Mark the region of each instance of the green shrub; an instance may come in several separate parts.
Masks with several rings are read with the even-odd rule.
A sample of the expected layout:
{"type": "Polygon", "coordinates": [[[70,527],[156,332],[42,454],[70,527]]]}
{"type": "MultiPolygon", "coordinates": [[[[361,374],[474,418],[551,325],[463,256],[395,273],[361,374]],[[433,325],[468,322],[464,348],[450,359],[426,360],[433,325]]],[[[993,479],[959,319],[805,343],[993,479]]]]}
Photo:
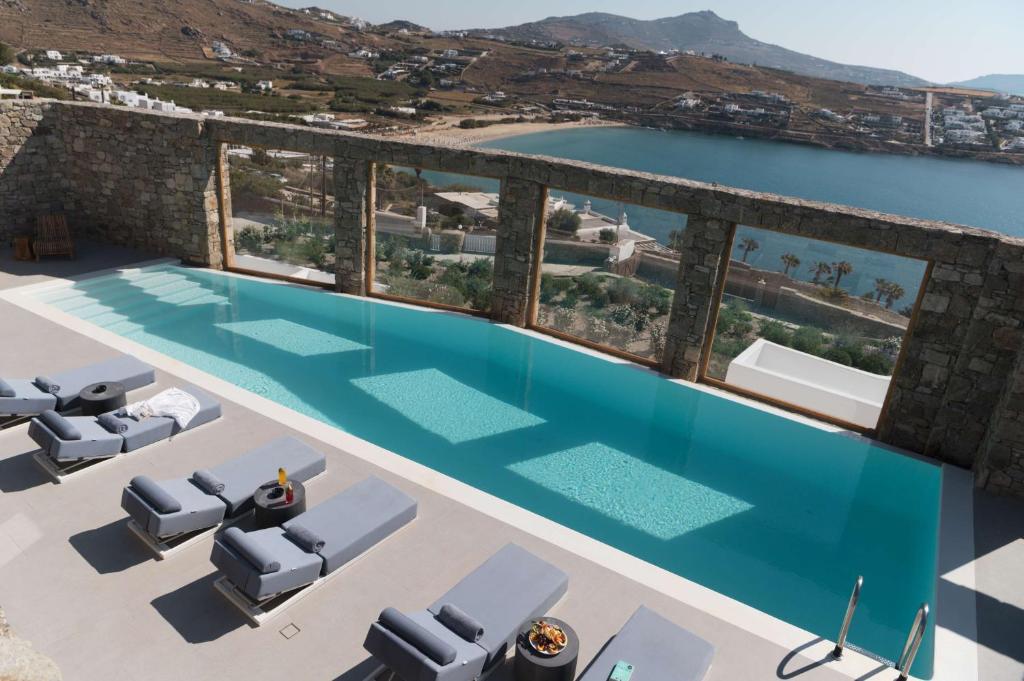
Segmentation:
{"type": "Polygon", "coordinates": [[[607,289],[612,303],[630,305],[639,302],[641,293],[641,285],[635,281],[627,278],[614,278],[607,289]]]}
{"type": "Polygon", "coordinates": [[[587,273],[575,280],[576,289],[580,295],[588,297],[593,297],[603,292],[602,279],[593,273],[587,273]]]}
{"type": "Polygon", "coordinates": [[[864,371],[880,375],[886,376],[890,375],[893,369],[893,362],[882,354],[877,352],[866,354],[857,362],[853,364],[855,367],[864,371]]]}
{"type": "Polygon", "coordinates": [[[847,366],[853,366],[853,361],[849,353],[839,348],[833,347],[824,352],[823,358],[830,361],[847,366]]]}
{"type": "Polygon", "coordinates": [[[599,233],[599,239],[602,243],[615,244],[618,240],[618,234],[616,230],[612,228],[601,229],[599,233]]]}
{"type": "Polygon", "coordinates": [[[566,309],[574,309],[577,307],[579,299],[575,291],[570,291],[565,294],[563,299],[559,302],[559,306],[566,309]]]}
{"type": "Polygon", "coordinates": [[[569,209],[561,208],[552,213],[548,218],[547,226],[549,230],[574,234],[580,227],[582,223],[581,217],[569,209]]]}
{"type": "Polygon", "coordinates": [[[461,231],[443,231],[440,236],[440,251],[445,254],[454,254],[461,253],[464,244],[465,234],[461,231]]]}
{"type": "Polygon", "coordinates": [[[731,359],[740,355],[751,343],[742,339],[717,337],[714,342],[712,352],[715,354],[721,355],[731,359]]]}
{"type": "Polygon", "coordinates": [[[825,341],[823,333],[819,329],[812,327],[800,327],[793,333],[792,342],[792,347],[796,350],[810,354],[818,354],[825,341]]]}
{"type": "Polygon", "coordinates": [[[793,338],[791,332],[780,322],[776,320],[764,320],[760,322],[759,335],[770,342],[785,346],[791,346],[793,338]]]}

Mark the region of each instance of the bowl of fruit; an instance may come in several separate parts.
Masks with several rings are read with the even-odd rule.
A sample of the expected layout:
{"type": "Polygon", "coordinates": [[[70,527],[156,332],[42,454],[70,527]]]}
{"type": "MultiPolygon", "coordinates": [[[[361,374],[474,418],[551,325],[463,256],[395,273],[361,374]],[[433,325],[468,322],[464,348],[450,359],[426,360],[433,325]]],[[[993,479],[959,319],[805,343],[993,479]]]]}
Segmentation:
{"type": "Polygon", "coordinates": [[[543,620],[535,620],[527,634],[527,639],[531,648],[540,655],[551,657],[556,655],[566,648],[569,641],[565,632],[559,625],[543,620]]]}

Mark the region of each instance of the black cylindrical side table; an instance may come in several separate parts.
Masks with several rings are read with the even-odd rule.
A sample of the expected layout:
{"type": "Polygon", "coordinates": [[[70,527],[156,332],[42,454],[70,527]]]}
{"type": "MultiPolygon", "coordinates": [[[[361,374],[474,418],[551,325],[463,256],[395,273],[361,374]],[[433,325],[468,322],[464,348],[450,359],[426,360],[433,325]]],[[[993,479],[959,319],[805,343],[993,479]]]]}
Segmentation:
{"type": "Polygon", "coordinates": [[[115,382],[103,382],[87,386],[80,391],[79,400],[82,416],[96,416],[113,411],[122,407],[126,406],[126,391],[123,384],[115,382]]]}
{"type": "Polygon", "coordinates": [[[302,483],[296,480],[292,480],[294,494],[292,502],[287,502],[284,488],[275,481],[267,483],[258,488],[254,494],[255,512],[255,522],[258,527],[263,529],[279,526],[306,511],[306,502],[305,489],[302,483]]]}
{"type": "Polygon", "coordinates": [[[543,655],[534,650],[530,644],[527,637],[534,620],[526,621],[519,631],[515,650],[514,671],[515,681],[574,681],[579,650],[579,642],[575,631],[564,621],[550,617],[539,618],[551,624],[559,625],[568,637],[566,647],[556,655],[550,656],[543,655]]]}

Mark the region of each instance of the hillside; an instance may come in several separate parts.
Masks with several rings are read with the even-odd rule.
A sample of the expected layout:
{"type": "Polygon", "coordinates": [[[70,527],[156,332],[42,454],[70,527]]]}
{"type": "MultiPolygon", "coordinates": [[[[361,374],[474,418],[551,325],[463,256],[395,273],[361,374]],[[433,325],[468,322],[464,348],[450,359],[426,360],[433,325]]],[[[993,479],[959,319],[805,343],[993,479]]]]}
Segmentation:
{"type": "Polygon", "coordinates": [[[597,46],[622,44],[633,48],[658,51],[687,50],[723,55],[731,61],[743,64],[752,64],[791,71],[802,75],[867,84],[913,87],[927,84],[924,80],[896,71],[836,63],[756,40],[743,33],[736,22],[725,20],[709,10],[668,18],[648,21],[601,13],[591,13],[566,17],[553,17],[541,21],[495,30],[481,29],[475,33],[497,35],[510,40],[548,42],[597,46]]]}
{"type": "Polygon", "coordinates": [[[1024,96],[1024,75],[1000,74],[991,74],[969,80],[950,84],[952,86],[976,89],[990,90],[1002,93],[1006,93],[1024,96]]]}
{"type": "Polygon", "coordinates": [[[296,10],[291,10],[259,0],[250,3],[237,0],[142,0],[0,0],[0,41],[19,48],[76,50],[114,53],[140,60],[170,61],[201,60],[214,41],[225,42],[232,50],[268,58],[295,51],[296,45],[284,39],[286,30],[297,29],[346,44],[349,33],[343,22],[323,20],[296,10]]]}

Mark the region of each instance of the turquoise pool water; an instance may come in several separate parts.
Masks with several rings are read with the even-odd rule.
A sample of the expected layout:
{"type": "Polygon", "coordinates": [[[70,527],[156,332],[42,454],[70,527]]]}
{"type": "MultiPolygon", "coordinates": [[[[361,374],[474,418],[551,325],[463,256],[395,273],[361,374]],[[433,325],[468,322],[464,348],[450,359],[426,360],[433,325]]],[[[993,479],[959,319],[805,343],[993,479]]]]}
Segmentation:
{"type": "MultiPolygon", "coordinates": [[[[77,283],[73,288],[40,292],[40,300],[526,508],[831,640],[835,637],[856,575],[865,575],[864,595],[849,637],[853,643],[890,659],[896,658],[920,602],[934,603],[941,471],[937,467],[872,446],[860,439],[829,433],[672,382],[627,365],[615,364],[473,318],[416,310],[198,270],[161,266],[77,283]]],[[[933,636],[929,632],[914,672],[931,676],[933,636]]]]}

